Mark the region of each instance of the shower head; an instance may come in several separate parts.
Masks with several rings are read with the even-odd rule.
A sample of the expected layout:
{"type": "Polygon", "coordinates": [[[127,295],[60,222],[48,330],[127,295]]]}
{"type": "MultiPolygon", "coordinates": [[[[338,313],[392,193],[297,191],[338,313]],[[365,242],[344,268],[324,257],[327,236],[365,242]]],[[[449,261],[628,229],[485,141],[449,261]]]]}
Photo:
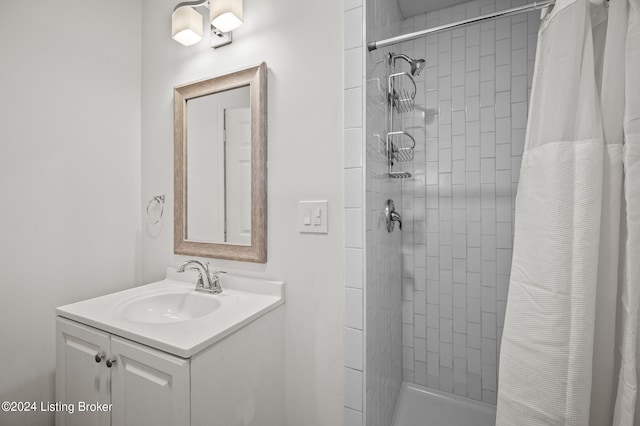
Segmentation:
{"type": "Polygon", "coordinates": [[[411,74],[415,76],[418,76],[423,69],[425,68],[426,64],[426,63],[425,59],[419,59],[411,62],[411,74]]]}
{"type": "Polygon", "coordinates": [[[404,54],[393,54],[393,53],[389,55],[393,60],[394,66],[396,59],[400,58],[405,60],[410,65],[411,69],[411,74],[414,76],[418,76],[425,67],[426,63],[425,59],[413,59],[408,56],[404,54]]]}

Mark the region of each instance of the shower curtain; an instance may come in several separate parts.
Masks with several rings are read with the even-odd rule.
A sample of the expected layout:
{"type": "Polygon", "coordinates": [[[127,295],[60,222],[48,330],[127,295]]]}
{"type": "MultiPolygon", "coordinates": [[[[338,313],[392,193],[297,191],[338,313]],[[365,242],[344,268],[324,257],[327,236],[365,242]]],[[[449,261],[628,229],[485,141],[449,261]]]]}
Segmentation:
{"type": "Polygon", "coordinates": [[[536,426],[559,425],[640,425],[637,393],[638,355],[638,311],[640,303],[640,0],[610,0],[608,5],[602,0],[557,0],[553,9],[543,14],[538,40],[528,126],[517,197],[512,268],[500,359],[497,416],[497,426],[527,425],[536,426]]]}

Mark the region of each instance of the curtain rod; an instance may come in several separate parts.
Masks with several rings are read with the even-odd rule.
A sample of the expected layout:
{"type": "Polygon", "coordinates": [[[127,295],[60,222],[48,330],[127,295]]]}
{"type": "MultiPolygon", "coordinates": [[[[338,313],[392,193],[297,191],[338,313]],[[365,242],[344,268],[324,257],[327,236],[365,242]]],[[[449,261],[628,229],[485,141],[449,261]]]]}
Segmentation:
{"type": "Polygon", "coordinates": [[[487,14],[477,17],[463,20],[452,23],[426,29],[382,40],[367,43],[368,50],[372,51],[376,49],[426,36],[466,25],[491,19],[519,14],[541,9],[555,3],[555,0],[543,0],[504,10],[487,14]]]}

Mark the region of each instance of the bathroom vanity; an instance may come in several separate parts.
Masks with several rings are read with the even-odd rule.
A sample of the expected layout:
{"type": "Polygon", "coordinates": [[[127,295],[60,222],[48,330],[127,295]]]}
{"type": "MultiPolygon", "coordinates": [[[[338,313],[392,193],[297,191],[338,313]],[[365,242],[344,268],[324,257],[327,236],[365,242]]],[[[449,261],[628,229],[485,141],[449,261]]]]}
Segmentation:
{"type": "Polygon", "coordinates": [[[56,400],[60,406],[56,414],[57,426],[184,425],[284,425],[283,411],[284,393],[283,283],[230,275],[221,279],[223,293],[215,295],[195,291],[195,273],[177,274],[170,269],[165,280],[120,292],[56,308],[56,400]]]}

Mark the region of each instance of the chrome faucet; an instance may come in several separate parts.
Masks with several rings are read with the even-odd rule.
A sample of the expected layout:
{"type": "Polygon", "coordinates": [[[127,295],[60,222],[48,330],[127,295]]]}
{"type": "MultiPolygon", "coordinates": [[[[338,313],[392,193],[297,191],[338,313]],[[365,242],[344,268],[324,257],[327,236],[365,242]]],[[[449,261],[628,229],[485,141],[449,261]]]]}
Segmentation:
{"type": "Polygon", "coordinates": [[[218,294],[222,292],[222,288],[219,282],[219,274],[227,273],[223,271],[216,271],[210,272],[209,267],[209,262],[205,265],[197,260],[188,260],[178,268],[177,272],[181,273],[187,270],[197,271],[199,274],[195,290],[214,294],[218,294]]]}

